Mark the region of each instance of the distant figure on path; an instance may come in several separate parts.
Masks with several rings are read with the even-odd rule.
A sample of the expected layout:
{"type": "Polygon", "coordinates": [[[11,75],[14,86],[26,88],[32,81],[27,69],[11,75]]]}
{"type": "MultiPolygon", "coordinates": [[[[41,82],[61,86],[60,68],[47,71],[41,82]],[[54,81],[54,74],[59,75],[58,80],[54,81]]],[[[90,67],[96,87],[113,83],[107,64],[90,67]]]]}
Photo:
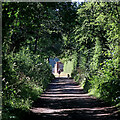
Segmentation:
{"type": "Polygon", "coordinates": [[[60,77],[61,69],[58,70],[59,77],[60,77]]]}
{"type": "Polygon", "coordinates": [[[68,74],[67,75],[69,80],[70,75],[68,74]]]}

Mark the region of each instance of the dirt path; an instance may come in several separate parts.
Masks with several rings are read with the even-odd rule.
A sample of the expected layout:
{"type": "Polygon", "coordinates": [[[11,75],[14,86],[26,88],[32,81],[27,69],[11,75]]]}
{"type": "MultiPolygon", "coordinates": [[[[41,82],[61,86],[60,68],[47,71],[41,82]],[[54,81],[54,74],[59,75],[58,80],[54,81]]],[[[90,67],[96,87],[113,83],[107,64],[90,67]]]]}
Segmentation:
{"type": "Polygon", "coordinates": [[[50,84],[48,89],[34,104],[32,109],[31,110],[30,116],[29,116],[25,119],[32,120],[120,120],[117,114],[113,114],[116,110],[115,108],[111,107],[110,107],[103,102],[94,98],[94,97],[89,96],[88,94],[84,92],[82,88],[78,85],[71,79],[68,79],[63,78],[59,79],[56,79],[50,84]]]}

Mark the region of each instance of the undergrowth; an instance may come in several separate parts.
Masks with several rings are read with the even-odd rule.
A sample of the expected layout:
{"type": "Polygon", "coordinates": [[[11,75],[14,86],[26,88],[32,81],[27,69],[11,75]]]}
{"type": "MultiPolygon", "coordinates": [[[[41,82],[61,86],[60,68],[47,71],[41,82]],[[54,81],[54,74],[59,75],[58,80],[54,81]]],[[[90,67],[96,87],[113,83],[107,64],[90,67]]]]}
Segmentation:
{"type": "Polygon", "coordinates": [[[24,49],[23,49],[16,53],[12,53],[8,55],[3,57],[4,66],[3,71],[3,110],[2,119],[5,120],[9,120],[13,119],[18,120],[20,119],[20,116],[14,111],[19,110],[17,111],[18,113],[21,111],[25,111],[27,112],[32,105],[33,101],[37,99],[46,88],[48,84],[54,77],[51,72],[51,69],[48,63],[42,61],[40,57],[36,55],[37,56],[32,56],[32,55],[28,50],[24,49]]]}

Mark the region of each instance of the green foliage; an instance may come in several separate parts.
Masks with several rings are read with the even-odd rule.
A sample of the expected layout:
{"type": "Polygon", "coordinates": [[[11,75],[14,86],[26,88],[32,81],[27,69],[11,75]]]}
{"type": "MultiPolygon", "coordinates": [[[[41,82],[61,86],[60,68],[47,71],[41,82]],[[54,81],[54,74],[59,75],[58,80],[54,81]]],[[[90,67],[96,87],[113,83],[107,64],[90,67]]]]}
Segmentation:
{"type": "Polygon", "coordinates": [[[48,63],[48,59],[51,57],[61,56],[59,55],[64,51],[64,47],[63,34],[68,34],[72,27],[72,31],[75,26],[76,12],[76,4],[68,3],[42,3],[36,2],[38,3],[30,2],[23,3],[17,2],[8,2],[10,3],[4,2],[6,3],[2,3],[2,18],[3,22],[2,26],[3,40],[3,50],[2,48],[3,56],[3,112],[3,120],[10,119],[20,119],[20,114],[17,118],[15,111],[19,109],[21,111],[27,111],[31,106],[33,101],[38,98],[41,94],[47,87],[48,84],[54,77],[51,72],[51,69],[48,63]],[[71,19],[68,19],[72,16],[75,16],[71,19]],[[67,15],[67,20],[66,18],[67,15]]]}
{"type": "MultiPolygon", "coordinates": [[[[120,40],[119,33],[119,19],[120,9],[119,11],[120,6],[120,2],[113,2],[115,3],[109,2],[111,3],[105,2],[106,3],[100,2],[91,2],[87,3],[83,3],[83,4],[79,10],[78,8],[78,16],[79,14],[77,21],[80,25],[76,25],[76,29],[74,33],[74,37],[73,41],[76,41],[76,46],[74,50],[75,51],[77,52],[77,64],[76,68],[73,72],[73,77],[78,81],[84,85],[84,89],[92,94],[105,100],[113,104],[119,104],[120,102],[120,90],[119,92],[120,84],[119,78],[120,76],[120,65],[119,44],[120,40]]],[[[71,52],[72,54],[73,50],[73,48],[71,52]]]]}
{"type": "Polygon", "coordinates": [[[64,62],[63,61],[64,65],[63,71],[66,73],[67,73],[71,74],[73,69],[73,65],[74,61],[72,60],[68,60],[64,62]]]}
{"type": "Polygon", "coordinates": [[[67,61],[72,60],[73,65],[69,65],[73,71],[71,75],[78,83],[82,83],[82,85],[86,91],[90,92],[96,96],[106,100],[114,104],[120,104],[120,79],[120,36],[119,38],[120,30],[119,32],[120,26],[119,22],[120,18],[120,2],[88,2],[82,3],[78,6],[76,6],[76,3],[69,3],[65,2],[61,3],[36,3],[32,2],[20,3],[10,3],[2,3],[2,17],[3,25],[2,23],[3,43],[3,50],[2,48],[3,56],[2,58],[3,64],[3,120],[14,119],[19,120],[20,116],[18,117],[13,111],[19,110],[21,111],[27,111],[31,107],[32,103],[46,88],[51,79],[55,78],[51,73],[51,69],[48,63],[48,59],[51,57],[58,57],[67,61]]]}
{"type": "Polygon", "coordinates": [[[37,99],[46,88],[51,79],[53,79],[54,78],[51,72],[51,69],[49,65],[41,60],[38,55],[32,56],[30,55],[32,55],[29,50],[23,49],[16,53],[14,54],[12,53],[3,58],[4,61],[7,61],[6,64],[7,62],[6,67],[4,64],[3,73],[3,113],[3,119],[6,119],[5,116],[4,112],[7,110],[11,111],[11,108],[14,109],[28,110],[31,106],[33,101],[37,99]]]}

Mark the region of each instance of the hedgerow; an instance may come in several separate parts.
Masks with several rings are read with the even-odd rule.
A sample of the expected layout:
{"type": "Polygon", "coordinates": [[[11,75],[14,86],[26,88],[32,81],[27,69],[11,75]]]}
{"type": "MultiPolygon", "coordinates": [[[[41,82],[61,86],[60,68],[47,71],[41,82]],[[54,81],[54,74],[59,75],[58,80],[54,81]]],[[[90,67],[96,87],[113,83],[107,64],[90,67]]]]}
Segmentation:
{"type": "Polygon", "coordinates": [[[13,115],[12,111],[16,109],[20,109],[22,111],[28,111],[32,105],[33,101],[35,101],[41,94],[46,88],[49,83],[54,77],[51,72],[51,68],[48,63],[44,62],[40,62],[42,61],[39,56],[31,56],[31,54],[29,50],[23,49],[17,53],[8,55],[3,58],[3,61],[6,61],[6,63],[3,69],[3,114],[2,119],[5,120],[14,118],[18,117],[15,115],[18,113],[14,113],[13,115]]]}

